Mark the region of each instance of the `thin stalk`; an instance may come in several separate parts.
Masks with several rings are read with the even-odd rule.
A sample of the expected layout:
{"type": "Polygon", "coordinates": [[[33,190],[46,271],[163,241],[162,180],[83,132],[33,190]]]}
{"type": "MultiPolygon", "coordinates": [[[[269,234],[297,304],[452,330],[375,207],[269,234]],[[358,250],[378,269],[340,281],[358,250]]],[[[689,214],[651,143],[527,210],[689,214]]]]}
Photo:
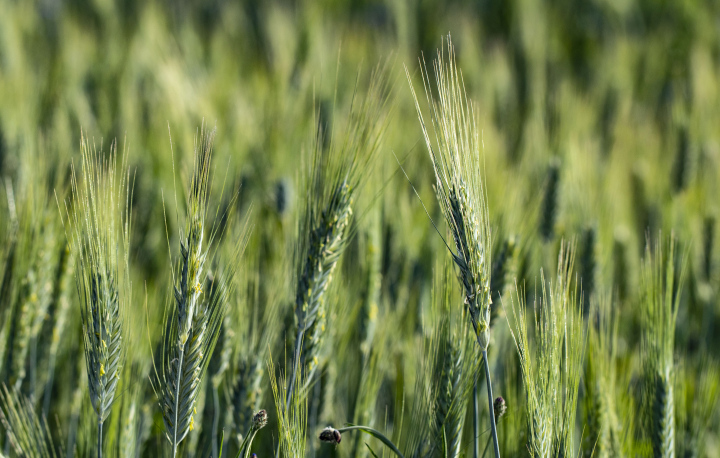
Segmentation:
{"type": "Polygon", "coordinates": [[[480,457],[479,452],[479,412],[478,393],[477,380],[476,380],[473,387],[473,420],[474,440],[473,457],[476,458],[480,457]]]}
{"type": "Polygon", "coordinates": [[[336,430],[341,433],[348,431],[355,430],[359,430],[376,438],[379,440],[389,448],[400,458],[404,458],[404,456],[391,441],[384,435],[378,431],[372,428],[364,426],[347,426],[349,427],[340,428],[336,430]]]}
{"type": "MultiPolygon", "coordinates": [[[[212,442],[213,458],[220,458],[220,455],[218,453],[217,441],[216,440],[219,423],[219,418],[220,412],[218,388],[215,386],[213,386],[213,399],[214,411],[213,415],[212,436],[211,438],[212,442]]],[[[222,443],[221,446],[222,449],[222,443]]]]}
{"type": "Polygon", "coordinates": [[[97,454],[98,458],[102,458],[102,443],[103,425],[103,421],[99,419],[98,424],[98,431],[97,450],[97,454]]]}
{"type": "Polygon", "coordinates": [[[484,361],[486,380],[487,386],[488,402],[492,437],[495,457],[500,458],[499,444],[497,434],[497,430],[495,420],[492,389],[489,365],[489,361],[487,357],[487,350],[482,350],[482,353],[484,361]]]}

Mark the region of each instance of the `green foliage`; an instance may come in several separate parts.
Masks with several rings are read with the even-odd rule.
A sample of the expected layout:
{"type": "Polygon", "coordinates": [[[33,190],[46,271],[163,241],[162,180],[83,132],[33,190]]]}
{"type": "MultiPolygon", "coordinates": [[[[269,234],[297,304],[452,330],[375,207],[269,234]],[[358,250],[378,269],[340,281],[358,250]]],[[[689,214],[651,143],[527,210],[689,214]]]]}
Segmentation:
{"type": "Polygon", "coordinates": [[[218,458],[240,454],[362,458],[400,453],[407,457],[489,456],[494,431],[501,456],[720,456],[717,371],[719,307],[717,196],[720,192],[720,38],[718,5],[707,2],[485,0],[481,2],[409,0],[190,2],[0,0],[0,384],[4,384],[0,450],[3,457],[44,456],[43,447],[58,456],[158,457],[176,455],[218,458]],[[674,234],[683,256],[653,246],[657,234],[674,234]],[[341,431],[342,443],[323,443],[317,438],[328,424],[341,431]],[[267,427],[253,432],[253,415],[270,411],[267,427]],[[494,420],[498,396],[505,400],[505,415],[494,420]],[[578,244],[571,270],[567,247],[578,244]]]}

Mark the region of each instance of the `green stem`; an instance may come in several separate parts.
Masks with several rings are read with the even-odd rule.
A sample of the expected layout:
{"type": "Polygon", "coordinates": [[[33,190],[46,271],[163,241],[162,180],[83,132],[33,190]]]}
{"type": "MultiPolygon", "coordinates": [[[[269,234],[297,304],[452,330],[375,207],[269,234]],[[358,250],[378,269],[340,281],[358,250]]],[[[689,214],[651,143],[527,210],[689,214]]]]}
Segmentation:
{"type": "Polygon", "coordinates": [[[102,458],[102,443],[103,425],[103,421],[99,419],[98,424],[98,429],[97,450],[97,454],[98,458],[102,458]]]}
{"type": "Polygon", "coordinates": [[[251,430],[245,437],[240,447],[236,458],[248,458],[250,455],[251,446],[257,431],[251,430]]]}
{"type": "MultiPolygon", "coordinates": [[[[212,456],[214,458],[219,458],[220,456],[218,453],[216,437],[219,424],[219,419],[220,413],[218,388],[214,384],[212,388],[213,392],[214,412],[213,417],[212,434],[211,436],[213,453],[212,456]]],[[[222,443],[221,446],[222,449],[222,443]]]]}
{"type": "Polygon", "coordinates": [[[404,458],[403,454],[402,454],[392,442],[392,441],[375,429],[363,426],[347,426],[349,427],[340,428],[336,430],[341,433],[348,431],[354,430],[358,430],[375,437],[382,442],[396,454],[399,458],[404,458]]]}
{"type": "Polygon", "coordinates": [[[499,444],[497,434],[497,430],[495,420],[492,389],[490,372],[489,365],[489,361],[487,357],[487,349],[481,351],[485,362],[485,371],[487,387],[488,401],[491,429],[495,458],[500,458],[499,444]]]}
{"type": "Polygon", "coordinates": [[[474,443],[473,454],[474,458],[479,458],[479,414],[478,393],[477,380],[476,380],[473,387],[473,417],[474,443]]]}

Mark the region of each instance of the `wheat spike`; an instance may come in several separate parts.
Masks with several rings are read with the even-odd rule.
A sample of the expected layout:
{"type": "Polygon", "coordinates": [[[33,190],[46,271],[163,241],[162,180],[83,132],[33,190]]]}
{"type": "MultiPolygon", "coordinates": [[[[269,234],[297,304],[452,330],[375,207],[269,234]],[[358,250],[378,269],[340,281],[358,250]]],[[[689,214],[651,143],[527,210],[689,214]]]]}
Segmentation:
{"type": "Polygon", "coordinates": [[[82,163],[80,176],[73,170],[71,184],[75,205],[73,213],[65,206],[68,223],[66,233],[77,264],[76,283],[81,306],[83,336],[89,393],[98,424],[98,457],[102,452],[102,426],[109,414],[114,400],[125,357],[123,314],[131,297],[131,285],[129,277],[129,251],[131,220],[129,206],[131,195],[131,185],[125,163],[127,155],[123,154],[119,166],[116,142],[112,144],[107,159],[83,136],[82,145],[82,163]]]}
{"type": "Polygon", "coordinates": [[[24,456],[42,458],[59,458],[63,452],[54,446],[49,429],[44,417],[38,417],[35,413],[32,403],[16,391],[3,386],[0,392],[0,422],[7,433],[10,444],[18,456],[24,456]]]}
{"type": "Polygon", "coordinates": [[[214,129],[206,135],[203,128],[201,132],[201,143],[195,147],[194,166],[187,193],[185,230],[181,234],[180,255],[173,273],[174,283],[172,304],[166,318],[163,339],[161,373],[157,374],[154,386],[163,415],[166,435],[176,456],[179,445],[195,427],[196,406],[201,384],[207,370],[227,308],[227,297],[231,290],[229,280],[234,274],[246,242],[246,235],[241,235],[231,255],[231,262],[220,271],[212,276],[208,275],[207,260],[212,258],[210,251],[216,234],[214,230],[207,231],[206,224],[210,179],[210,170],[214,129]],[[205,240],[206,230],[210,236],[205,240]]]}
{"type": "Polygon", "coordinates": [[[650,396],[651,439],[654,457],[675,457],[674,363],[673,358],[675,327],[684,271],[680,272],[680,281],[676,285],[675,250],[675,239],[671,236],[666,255],[664,251],[664,243],[660,235],[652,251],[649,241],[646,247],[646,254],[643,265],[644,315],[644,331],[643,340],[647,377],[650,396]]]}
{"type": "Polygon", "coordinates": [[[511,330],[518,350],[526,394],[528,422],[528,449],[534,457],[545,458],[553,456],[572,456],[574,452],[573,438],[578,391],[585,347],[585,333],[583,329],[581,315],[575,290],[570,284],[574,257],[572,250],[562,245],[559,253],[557,274],[554,280],[546,281],[541,271],[542,291],[540,304],[534,304],[534,316],[528,319],[524,299],[524,294],[518,287],[514,298],[511,330]],[[535,339],[532,346],[527,323],[534,325],[535,339]]]}

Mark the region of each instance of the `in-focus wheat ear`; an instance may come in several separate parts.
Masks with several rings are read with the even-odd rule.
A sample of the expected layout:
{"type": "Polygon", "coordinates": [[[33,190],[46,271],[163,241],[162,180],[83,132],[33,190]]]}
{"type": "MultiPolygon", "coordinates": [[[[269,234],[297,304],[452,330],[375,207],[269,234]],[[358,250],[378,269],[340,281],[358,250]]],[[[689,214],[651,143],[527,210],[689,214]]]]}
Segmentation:
{"type": "MultiPolygon", "coordinates": [[[[384,68],[378,67],[371,76],[367,92],[362,98],[358,95],[354,96],[346,123],[336,138],[334,134],[329,148],[323,148],[322,133],[315,140],[305,179],[304,190],[305,198],[297,231],[298,238],[295,255],[297,283],[294,308],[297,325],[293,362],[295,368],[300,367],[306,384],[312,381],[313,375],[319,366],[318,356],[325,331],[327,310],[325,305],[326,293],[332,280],[334,271],[349,239],[348,229],[353,213],[353,206],[357,191],[364,182],[372,159],[377,153],[385,128],[387,92],[384,68]]],[[[293,369],[289,376],[288,397],[294,393],[293,386],[297,370],[293,369]]]]}
{"type": "MultiPolygon", "coordinates": [[[[438,59],[434,61],[434,68],[438,99],[433,98],[429,74],[423,60],[421,67],[424,87],[430,112],[435,141],[431,140],[407,67],[406,72],[435,174],[435,188],[437,197],[454,242],[455,251],[452,255],[458,269],[465,296],[464,303],[480,349],[486,362],[490,336],[491,295],[490,290],[492,265],[491,256],[491,235],[485,186],[481,162],[481,142],[474,109],[466,94],[462,75],[456,67],[454,49],[449,36],[447,60],[443,51],[438,51],[438,59]]],[[[485,364],[487,380],[489,410],[495,456],[499,458],[499,448],[493,410],[493,401],[489,365],[485,364]]]]}
{"type": "Polygon", "coordinates": [[[178,446],[194,428],[194,418],[200,387],[217,340],[227,307],[227,301],[232,285],[228,280],[233,276],[247,240],[246,234],[240,237],[227,264],[219,267],[217,272],[213,272],[212,289],[207,282],[214,251],[215,228],[208,230],[207,223],[212,147],[215,133],[214,129],[207,133],[203,128],[200,134],[201,141],[194,148],[194,165],[186,193],[186,214],[184,228],[180,234],[180,253],[173,271],[173,293],[166,309],[161,361],[162,366],[153,383],[162,410],[166,435],[172,447],[173,456],[177,456],[178,446]]]}
{"type": "Polygon", "coordinates": [[[674,383],[675,371],[673,355],[678,305],[684,274],[684,268],[680,273],[679,280],[676,284],[675,249],[676,241],[672,235],[668,242],[664,242],[661,235],[656,242],[653,249],[648,241],[642,270],[644,323],[643,343],[645,354],[646,378],[648,382],[649,404],[652,446],[655,457],[675,457],[675,408],[674,383]],[[665,253],[663,245],[667,245],[665,253]]]}
{"type": "Polygon", "coordinates": [[[129,172],[125,164],[127,153],[123,154],[119,165],[116,142],[112,144],[109,154],[105,156],[83,135],[81,142],[81,163],[80,174],[73,166],[71,178],[71,188],[74,201],[72,207],[66,203],[64,212],[68,220],[62,222],[76,261],[76,284],[80,301],[84,347],[89,393],[98,424],[97,455],[102,456],[102,427],[110,412],[115,396],[126,353],[124,338],[123,314],[131,298],[131,285],[129,275],[129,251],[131,222],[130,205],[132,190],[129,172]]]}

